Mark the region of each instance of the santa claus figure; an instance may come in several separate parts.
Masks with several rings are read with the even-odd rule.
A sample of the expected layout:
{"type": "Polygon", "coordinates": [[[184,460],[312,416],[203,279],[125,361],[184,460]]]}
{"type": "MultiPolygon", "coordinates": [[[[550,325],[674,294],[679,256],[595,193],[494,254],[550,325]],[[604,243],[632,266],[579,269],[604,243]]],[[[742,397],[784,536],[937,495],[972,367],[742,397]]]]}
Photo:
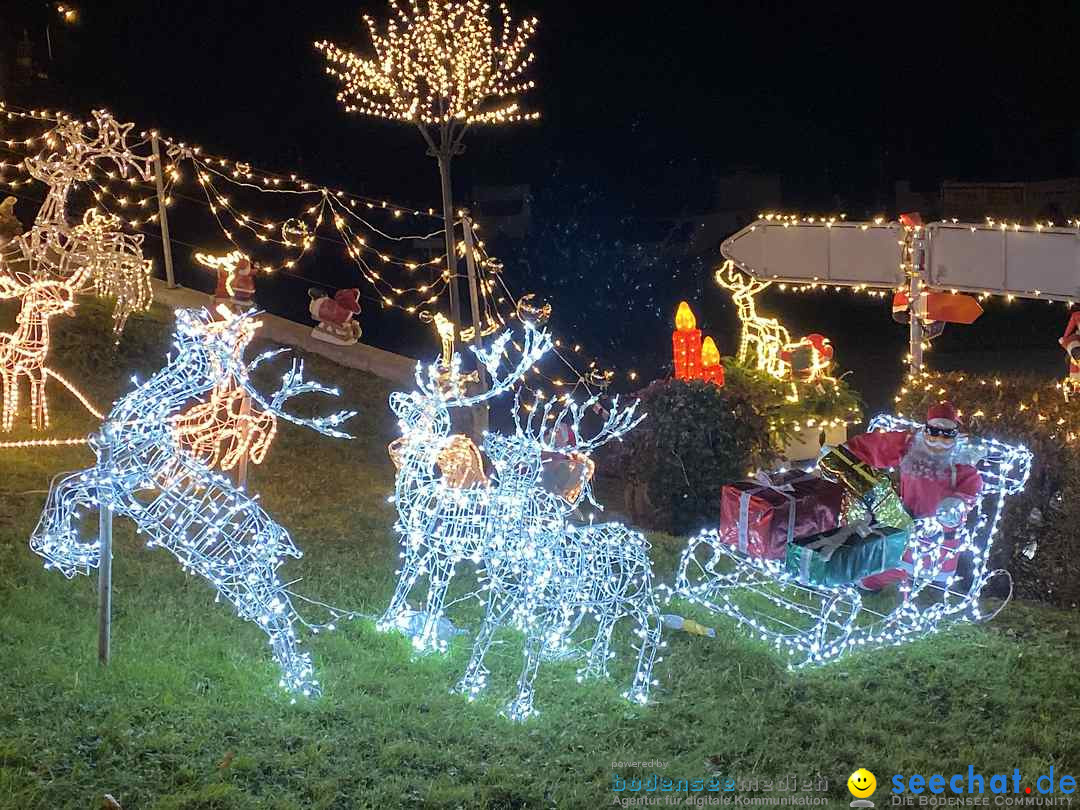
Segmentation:
{"type": "Polygon", "coordinates": [[[1069,372],[1069,381],[1074,385],[1080,382],[1080,304],[1075,303],[1070,306],[1070,316],[1064,333],[1058,341],[1068,356],[1069,372]]]}
{"type": "Polygon", "coordinates": [[[254,305],[253,297],[255,290],[255,270],[249,258],[239,251],[234,251],[223,257],[208,257],[208,261],[200,262],[215,269],[217,276],[214,297],[215,302],[229,304],[241,309],[247,309],[254,305]]]}
{"type": "Polygon", "coordinates": [[[352,319],[360,311],[359,290],[355,288],[339,290],[332,298],[324,291],[318,288],[310,288],[309,293],[310,300],[309,309],[312,318],[319,322],[312,332],[312,336],[323,341],[339,345],[353,345],[357,343],[361,334],[360,324],[352,319]]]}
{"type": "Polygon", "coordinates": [[[14,211],[14,207],[16,203],[16,198],[8,196],[0,204],[0,245],[2,245],[23,233],[23,228],[21,223],[16,216],[14,211]]]}
{"type": "MultiPolygon", "coordinates": [[[[955,530],[962,525],[969,509],[978,496],[983,483],[977,469],[958,458],[957,439],[960,426],[956,410],[952,403],[944,402],[928,408],[925,427],[915,431],[893,431],[869,433],[854,437],[844,445],[862,461],[876,468],[898,468],[900,473],[900,495],[904,506],[914,518],[935,516],[944,530],[944,546],[956,548],[955,530]]],[[[903,569],[895,569],[865,578],[859,585],[869,590],[877,590],[889,584],[905,580],[914,568],[910,550],[904,554],[903,569]]],[[[941,578],[946,577],[956,570],[956,557],[951,557],[942,562],[941,578]]],[[[923,559],[923,568],[936,565],[937,561],[929,555],[923,559]]]]}

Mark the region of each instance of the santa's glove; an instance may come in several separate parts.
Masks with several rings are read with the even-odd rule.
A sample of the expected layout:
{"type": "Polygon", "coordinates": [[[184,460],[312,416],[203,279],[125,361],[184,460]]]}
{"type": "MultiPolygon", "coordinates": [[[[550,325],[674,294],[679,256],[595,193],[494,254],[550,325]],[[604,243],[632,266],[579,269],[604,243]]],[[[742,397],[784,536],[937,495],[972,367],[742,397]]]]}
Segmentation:
{"type": "Polygon", "coordinates": [[[935,517],[942,527],[949,529],[955,529],[962,524],[966,513],[966,505],[962,499],[957,497],[952,496],[942,499],[936,510],[935,517]]]}

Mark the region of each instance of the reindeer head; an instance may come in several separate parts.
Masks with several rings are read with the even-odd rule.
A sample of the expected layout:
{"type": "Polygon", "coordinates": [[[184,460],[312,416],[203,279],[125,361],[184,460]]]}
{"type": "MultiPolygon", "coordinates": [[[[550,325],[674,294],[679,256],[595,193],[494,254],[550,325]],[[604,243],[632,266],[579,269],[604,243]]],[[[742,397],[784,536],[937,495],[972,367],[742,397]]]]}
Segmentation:
{"type": "Polygon", "coordinates": [[[772,281],[761,281],[737,270],[733,262],[728,259],[715,274],[715,279],[720,286],[730,291],[736,299],[750,299],[769,286],[772,281]]]}
{"type": "Polygon", "coordinates": [[[268,399],[251,382],[250,375],[261,363],[288,350],[283,348],[262,353],[246,365],[242,356],[261,323],[257,318],[259,311],[248,311],[238,314],[221,305],[217,320],[205,309],[176,310],[177,349],[191,360],[189,366],[201,379],[194,382],[200,393],[233,379],[238,387],[244,388],[261,409],[296,424],[306,426],[322,434],[342,438],[352,437],[336,428],[355,415],[356,411],[339,411],[327,416],[303,418],[284,411],[284,401],[304,393],[320,393],[337,396],[340,392],[316,382],[303,381],[303,362],[294,360],[290,370],[283,375],[281,387],[268,399]]]}
{"type": "Polygon", "coordinates": [[[80,272],[67,279],[48,278],[35,280],[32,276],[20,272],[9,275],[0,273],[0,298],[22,298],[22,307],[17,320],[21,323],[32,314],[46,318],[65,313],[73,316],[75,305],[74,297],[86,279],[86,272],[80,272]]]}
{"type": "MultiPolygon", "coordinates": [[[[537,459],[562,457],[571,463],[579,476],[578,485],[568,489],[562,496],[575,508],[583,499],[602,509],[592,498],[590,482],[594,465],[590,457],[594,450],[614,439],[618,439],[642,421],[647,414],[636,415],[638,400],[625,408],[620,408],[618,396],[613,397],[610,409],[599,407],[599,395],[595,395],[580,403],[570,399],[561,404],[555,399],[548,400],[545,404],[528,410],[528,417],[523,421],[520,415],[522,408],[516,407],[514,413],[516,436],[531,445],[537,459]],[[598,410],[603,421],[599,429],[590,437],[584,437],[581,425],[582,419],[590,410],[598,410]],[[556,442],[555,437],[563,426],[568,428],[566,441],[556,442]]],[[[513,461],[513,454],[507,456],[513,461]]]]}

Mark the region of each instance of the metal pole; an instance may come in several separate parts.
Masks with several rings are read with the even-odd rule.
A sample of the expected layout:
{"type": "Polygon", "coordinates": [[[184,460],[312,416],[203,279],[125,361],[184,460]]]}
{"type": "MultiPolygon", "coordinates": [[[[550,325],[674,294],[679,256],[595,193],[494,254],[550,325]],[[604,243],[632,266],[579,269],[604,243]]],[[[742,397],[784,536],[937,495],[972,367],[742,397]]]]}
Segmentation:
{"type": "MultiPolygon", "coordinates": [[[[245,392],[241,401],[239,416],[242,431],[249,427],[248,423],[251,410],[251,396],[245,392]]],[[[248,473],[248,462],[249,452],[245,450],[238,463],[238,476],[237,474],[238,486],[242,489],[246,489],[248,473]]]]}
{"type": "Polygon", "coordinates": [[[461,317],[457,276],[457,262],[454,232],[454,213],[453,209],[450,168],[451,156],[446,145],[436,153],[440,174],[444,219],[447,262],[451,321],[455,328],[454,340],[459,340],[461,329],[461,317]]]}
{"type": "Polygon", "coordinates": [[[171,246],[166,207],[164,184],[158,135],[155,131],[151,133],[152,152],[154,160],[159,217],[167,285],[168,288],[176,288],[173,268],[171,246]]]}
{"type": "Polygon", "coordinates": [[[909,281],[909,338],[910,370],[914,373],[922,372],[923,356],[922,344],[923,332],[921,319],[922,307],[920,283],[922,276],[924,261],[924,242],[920,233],[916,232],[912,238],[912,266],[909,281]]]}
{"type": "MultiPolygon", "coordinates": [[[[99,597],[98,612],[99,627],[98,640],[98,659],[100,665],[107,665],[110,660],[111,628],[112,564],[112,532],[113,516],[111,506],[103,499],[99,506],[99,569],[98,592],[99,597]]],[[[106,468],[110,466],[109,450],[107,444],[103,443],[106,468]]]]}
{"type": "MultiPolygon", "coordinates": [[[[482,335],[483,325],[480,312],[474,246],[474,237],[471,219],[466,212],[463,218],[463,231],[473,327],[472,346],[479,352],[483,347],[482,335]]],[[[487,429],[489,412],[487,405],[483,404],[474,408],[474,427],[476,438],[480,438],[487,429]]],[[[487,391],[487,385],[484,366],[478,362],[477,368],[480,390],[487,391]]]]}

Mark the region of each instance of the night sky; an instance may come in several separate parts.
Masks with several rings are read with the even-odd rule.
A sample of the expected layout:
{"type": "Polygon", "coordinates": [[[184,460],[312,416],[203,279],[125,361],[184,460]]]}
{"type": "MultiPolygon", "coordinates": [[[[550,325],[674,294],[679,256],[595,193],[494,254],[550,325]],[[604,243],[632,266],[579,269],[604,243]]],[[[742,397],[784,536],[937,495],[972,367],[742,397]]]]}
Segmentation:
{"type": "MultiPolygon", "coordinates": [[[[541,192],[555,171],[595,190],[597,218],[691,213],[709,203],[714,178],[738,169],[780,174],[786,210],[891,214],[893,183],[900,178],[931,190],[944,179],[1016,180],[1080,175],[1080,107],[1077,103],[1075,46],[1080,39],[1080,4],[1074,2],[953,4],[912,4],[512,2],[514,16],[539,15],[533,74],[539,88],[523,100],[544,115],[541,122],[469,133],[466,154],[455,163],[456,194],[465,201],[472,185],[528,183],[541,192]]],[[[77,28],[57,33],[51,103],[79,113],[103,105],[117,115],[267,169],[289,171],[368,195],[425,207],[438,204],[437,172],[417,133],[407,126],[342,113],[313,41],[323,37],[364,52],[370,48],[360,13],[385,17],[384,2],[275,3],[234,1],[215,3],[85,2],[77,28]]],[[[882,322],[891,353],[903,343],[902,330],[882,322]]],[[[587,307],[588,301],[555,301],[556,307],[587,307]]],[[[30,16],[25,3],[7,16],[30,16]]],[[[721,336],[721,349],[731,350],[729,336],[721,336]]]]}
{"type": "MultiPolygon", "coordinates": [[[[557,159],[610,192],[613,209],[677,201],[690,181],[741,167],[781,173],[787,206],[844,210],[885,200],[895,179],[911,178],[917,187],[945,179],[1027,179],[1080,173],[1080,115],[1076,101],[1074,45],[1080,36],[1080,5],[1071,2],[951,4],[952,9],[886,4],[750,3],[514,2],[514,15],[537,14],[541,22],[535,43],[537,91],[525,99],[545,117],[537,124],[471,133],[460,181],[542,183],[557,159]]],[[[343,114],[311,42],[322,37],[367,50],[361,12],[384,16],[383,2],[231,3],[88,2],[63,60],[61,100],[81,110],[96,105],[222,152],[283,169],[294,167],[377,196],[394,194],[426,203],[437,199],[433,165],[410,128],[343,114]]]]}

